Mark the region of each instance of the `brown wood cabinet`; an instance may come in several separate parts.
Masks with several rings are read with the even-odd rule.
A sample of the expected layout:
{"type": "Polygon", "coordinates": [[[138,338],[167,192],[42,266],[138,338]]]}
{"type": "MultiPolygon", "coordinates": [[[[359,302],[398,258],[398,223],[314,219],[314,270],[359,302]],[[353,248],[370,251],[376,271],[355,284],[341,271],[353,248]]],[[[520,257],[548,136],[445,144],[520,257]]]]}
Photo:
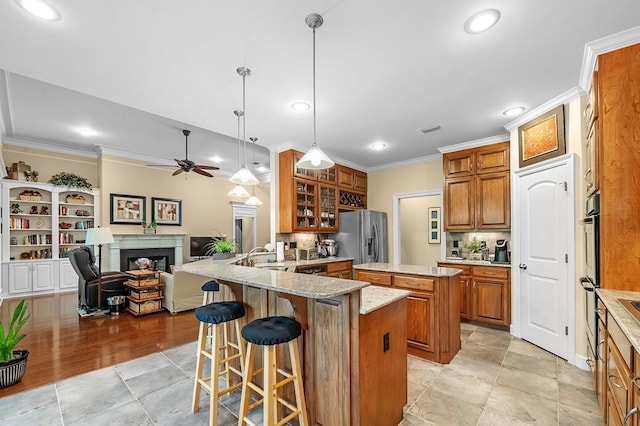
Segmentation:
{"type": "Polygon", "coordinates": [[[494,266],[483,266],[445,263],[439,262],[438,267],[458,268],[463,271],[460,277],[460,317],[466,319],[493,325],[510,326],[511,303],[510,296],[510,269],[494,266]]]}
{"type": "Polygon", "coordinates": [[[609,317],[607,321],[608,333],[607,363],[606,367],[607,375],[607,392],[608,396],[607,413],[608,424],[623,424],[622,420],[630,410],[631,398],[632,363],[634,351],[632,346],[628,339],[622,331],[616,321],[611,318],[609,313],[609,317]]]}
{"type": "Polygon", "coordinates": [[[640,273],[640,253],[637,249],[637,243],[640,239],[640,116],[637,111],[640,100],[640,43],[629,47],[610,52],[599,56],[597,81],[599,97],[595,132],[597,140],[600,200],[600,284],[602,288],[640,291],[640,284],[637,278],[640,273]]]}
{"type": "Polygon", "coordinates": [[[444,209],[445,229],[449,231],[466,231],[476,229],[510,229],[510,186],[509,141],[496,144],[445,154],[443,158],[443,163],[445,179],[444,196],[444,209]]]}
{"type": "Polygon", "coordinates": [[[459,295],[459,275],[452,277],[429,277],[418,275],[405,274],[356,269],[355,274],[356,279],[376,285],[390,286],[410,290],[411,294],[407,298],[407,345],[408,353],[428,360],[448,364],[460,349],[460,317],[458,313],[459,295]]]}
{"type": "Polygon", "coordinates": [[[330,277],[346,279],[352,279],[353,275],[352,270],[352,261],[342,261],[338,262],[333,262],[327,263],[327,276],[330,277]]]}
{"type": "Polygon", "coordinates": [[[367,177],[366,173],[344,166],[338,164],[338,180],[338,185],[343,188],[352,190],[356,192],[366,193],[367,189],[367,177]]]}
{"type": "Polygon", "coordinates": [[[589,93],[589,99],[584,111],[584,123],[586,138],[584,138],[582,147],[583,159],[583,176],[586,194],[589,195],[599,190],[599,167],[598,163],[600,154],[599,152],[598,135],[600,134],[599,123],[599,104],[600,102],[599,95],[598,73],[596,69],[592,76],[592,84],[589,93]]]}

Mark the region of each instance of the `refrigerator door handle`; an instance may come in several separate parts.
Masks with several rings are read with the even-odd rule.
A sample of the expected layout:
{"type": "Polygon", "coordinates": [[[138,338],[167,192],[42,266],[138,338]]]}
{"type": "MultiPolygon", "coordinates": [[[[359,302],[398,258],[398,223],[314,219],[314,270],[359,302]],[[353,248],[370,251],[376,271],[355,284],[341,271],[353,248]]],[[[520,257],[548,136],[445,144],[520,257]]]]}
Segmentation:
{"type": "Polygon", "coordinates": [[[377,225],[374,221],[373,226],[373,238],[375,242],[374,249],[374,261],[378,263],[379,247],[379,238],[377,225]]]}

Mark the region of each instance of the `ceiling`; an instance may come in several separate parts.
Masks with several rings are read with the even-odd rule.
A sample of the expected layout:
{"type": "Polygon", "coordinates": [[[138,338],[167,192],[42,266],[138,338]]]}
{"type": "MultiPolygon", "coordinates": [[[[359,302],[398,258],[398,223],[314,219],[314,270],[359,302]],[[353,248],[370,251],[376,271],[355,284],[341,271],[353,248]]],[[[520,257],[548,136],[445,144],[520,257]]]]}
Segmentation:
{"type": "MultiPolygon", "coordinates": [[[[255,0],[224,2],[192,0],[187,3],[166,0],[50,1],[63,16],[53,23],[29,16],[12,1],[0,2],[0,94],[5,143],[43,143],[57,148],[93,152],[98,148],[163,164],[184,156],[183,127],[194,131],[189,139],[189,159],[213,165],[211,157],[220,156],[220,174],[238,169],[238,123],[233,111],[242,108],[242,79],[235,70],[242,65],[252,69],[246,81],[246,137],[257,137],[256,163],[268,164],[268,152],[293,147],[305,150],[313,143],[313,112],[297,113],[289,107],[295,101],[312,102],[312,31],[305,23],[305,15],[316,11],[325,19],[316,36],[317,130],[319,146],[334,158],[365,170],[436,154],[439,147],[505,134],[504,125],[513,120],[501,113],[510,107],[523,105],[528,111],[578,85],[585,44],[638,25],[640,3],[636,0],[543,0],[532,2],[505,0],[460,0],[455,2],[336,0],[266,2],[255,0]],[[501,10],[501,21],[487,32],[470,36],[462,28],[467,18],[486,7],[501,10]],[[99,134],[84,138],[73,129],[85,125],[99,134]],[[383,141],[388,147],[379,153],[368,148],[375,141],[383,141]],[[417,129],[440,124],[439,131],[424,134],[417,129]]],[[[255,153],[247,143],[247,164],[255,153]]]]}

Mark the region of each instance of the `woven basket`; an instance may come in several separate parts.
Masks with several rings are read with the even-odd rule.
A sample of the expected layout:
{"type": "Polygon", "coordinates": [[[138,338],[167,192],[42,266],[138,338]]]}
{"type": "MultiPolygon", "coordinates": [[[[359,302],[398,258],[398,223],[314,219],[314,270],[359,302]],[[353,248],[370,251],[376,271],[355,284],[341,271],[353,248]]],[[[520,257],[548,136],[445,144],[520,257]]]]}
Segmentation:
{"type": "Polygon", "coordinates": [[[86,202],[85,201],[84,197],[77,195],[68,195],[66,198],[66,202],[70,204],[83,204],[86,202]]]}
{"type": "Polygon", "coordinates": [[[15,358],[5,363],[0,363],[0,388],[11,386],[19,382],[23,377],[25,373],[27,360],[29,353],[27,350],[18,350],[13,352],[15,358]]]}
{"type": "Polygon", "coordinates": [[[37,195],[19,195],[20,200],[23,201],[36,201],[36,202],[40,201],[42,197],[37,195]]]}

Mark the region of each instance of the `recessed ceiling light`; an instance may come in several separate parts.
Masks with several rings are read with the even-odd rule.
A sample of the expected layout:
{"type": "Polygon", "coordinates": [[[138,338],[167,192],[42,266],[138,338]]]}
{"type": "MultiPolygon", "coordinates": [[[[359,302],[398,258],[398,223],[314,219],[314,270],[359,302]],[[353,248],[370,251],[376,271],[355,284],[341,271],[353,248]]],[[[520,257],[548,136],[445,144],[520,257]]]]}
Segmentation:
{"type": "Polygon", "coordinates": [[[304,112],[309,111],[311,107],[308,103],[302,102],[296,102],[292,104],[291,105],[291,109],[293,109],[295,111],[304,112]]]}
{"type": "Polygon", "coordinates": [[[55,21],[60,19],[60,13],[52,6],[44,0],[16,0],[16,3],[22,8],[31,14],[39,18],[51,21],[55,21]]]}
{"type": "Polygon", "coordinates": [[[520,107],[516,107],[508,109],[503,112],[503,115],[510,117],[511,117],[519,115],[525,111],[525,107],[519,106],[520,107]]]}
{"type": "Polygon", "coordinates": [[[258,165],[260,166],[256,166],[255,170],[260,173],[263,173],[269,171],[269,169],[263,165],[258,165]]]}
{"type": "Polygon", "coordinates": [[[96,131],[88,127],[84,126],[80,127],[76,127],[72,130],[74,130],[81,135],[85,137],[90,137],[99,135],[99,132],[96,131]]]}
{"type": "Polygon", "coordinates": [[[381,142],[377,142],[370,145],[371,150],[372,149],[378,151],[385,149],[387,145],[385,143],[381,142]]]}
{"type": "Polygon", "coordinates": [[[477,13],[473,15],[466,21],[464,25],[464,29],[467,33],[471,34],[475,34],[483,32],[491,28],[497,23],[501,16],[500,12],[496,9],[487,9],[477,13]]]}
{"type": "Polygon", "coordinates": [[[224,159],[216,155],[209,157],[209,160],[212,162],[216,163],[220,163],[224,161],[224,159]]]}

